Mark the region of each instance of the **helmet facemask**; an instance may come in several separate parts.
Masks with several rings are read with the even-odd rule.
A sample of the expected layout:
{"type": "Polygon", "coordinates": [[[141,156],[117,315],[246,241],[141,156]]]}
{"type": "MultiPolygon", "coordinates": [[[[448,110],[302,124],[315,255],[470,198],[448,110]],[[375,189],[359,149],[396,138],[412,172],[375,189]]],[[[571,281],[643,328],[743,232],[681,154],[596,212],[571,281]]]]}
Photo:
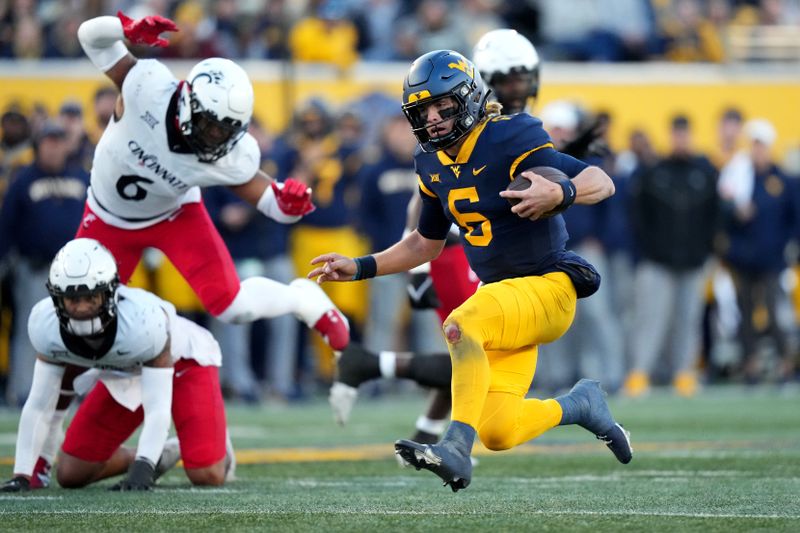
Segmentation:
{"type": "Polygon", "coordinates": [[[64,245],[56,255],[51,264],[46,287],[53,301],[61,328],[68,333],[84,337],[99,335],[109,326],[117,315],[117,289],[119,285],[119,277],[116,262],[111,252],[96,240],[88,238],[77,238],[64,245]],[[71,316],[67,307],[75,309],[74,305],[67,305],[66,299],[88,298],[87,297],[99,298],[99,304],[96,309],[92,307],[92,316],[71,316]]]}
{"type": "Polygon", "coordinates": [[[106,283],[99,283],[91,290],[85,285],[70,285],[63,288],[55,285],[49,279],[46,285],[49,293],[54,303],[61,328],[71,334],[82,337],[90,337],[102,334],[116,316],[117,310],[117,299],[116,290],[119,285],[119,277],[115,274],[112,280],[106,283]],[[74,298],[91,297],[96,295],[101,295],[101,302],[97,315],[87,318],[74,318],[69,314],[64,298],[74,298]]]}
{"type": "Polygon", "coordinates": [[[195,65],[178,88],[178,103],[177,116],[179,128],[185,139],[200,161],[208,163],[214,162],[231,152],[236,144],[245,134],[252,116],[254,95],[252,84],[246,72],[234,62],[223,58],[208,58],[195,65]]]}
{"type": "Polygon", "coordinates": [[[520,67],[513,68],[507,73],[495,72],[485,77],[492,89],[498,102],[503,105],[504,113],[513,114],[525,111],[530,106],[529,101],[537,99],[539,86],[539,72],[538,67],[534,69],[520,67]]]}
{"type": "Polygon", "coordinates": [[[183,82],[180,90],[183,107],[179,121],[181,131],[189,145],[198,157],[199,161],[208,163],[216,161],[228,154],[247,131],[248,124],[243,124],[238,120],[228,117],[220,118],[211,110],[204,107],[188,82],[183,82]],[[190,114],[189,118],[185,116],[187,109],[190,114]]]}
{"type": "Polygon", "coordinates": [[[472,84],[462,83],[451,91],[445,94],[414,101],[403,105],[403,110],[421,147],[424,152],[433,152],[447,148],[455,144],[468,133],[469,133],[478,121],[471,112],[471,104],[481,105],[482,94],[475,90],[476,86],[474,82],[472,84]],[[432,137],[428,129],[432,125],[427,122],[427,109],[436,102],[449,97],[454,101],[454,107],[445,108],[440,111],[441,123],[452,119],[452,126],[450,131],[442,135],[432,137]]]}

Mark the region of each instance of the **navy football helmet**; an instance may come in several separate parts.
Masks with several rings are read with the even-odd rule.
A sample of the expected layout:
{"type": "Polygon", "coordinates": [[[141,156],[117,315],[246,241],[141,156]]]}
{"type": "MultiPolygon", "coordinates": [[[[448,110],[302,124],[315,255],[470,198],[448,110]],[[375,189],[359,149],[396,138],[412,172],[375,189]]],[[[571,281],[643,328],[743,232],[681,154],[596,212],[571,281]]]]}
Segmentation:
{"type": "Polygon", "coordinates": [[[485,105],[490,92],[484,83],[479,72],[471,62],[459,53],[447,50],[438,50],[422,55],[414,61],[404,81],[403,94],[403,110],[423,151],[433,152],[450,147],[472,130],[485,115],[485,105]],[[443,110],[442,119],[454,119],[452,130],[441,136],[432,137],[427,130],[427,106],[437,101],[451,96],[455,102],[455,108],[443,110]]]}

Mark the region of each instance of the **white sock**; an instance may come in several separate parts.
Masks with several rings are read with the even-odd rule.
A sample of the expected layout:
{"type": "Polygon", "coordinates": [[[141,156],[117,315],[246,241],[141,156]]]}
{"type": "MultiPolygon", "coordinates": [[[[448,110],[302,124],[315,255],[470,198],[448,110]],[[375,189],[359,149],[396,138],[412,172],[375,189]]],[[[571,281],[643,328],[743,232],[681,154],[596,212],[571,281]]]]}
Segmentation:
{"type": "Polygon", "coordinates": [[[63,421],[66,416],[68,409],[54,411],[50,423],[48,433],[45,439],[40,455],[52,465],[54,461],[59,448],[62,442],[64,433],[63,428],[63,421]]]}
{"type": "Polygon", "coordinates": [[[397,357],[396,352],[390,351],[383,351],[379,353],[379,365],[381,376],[385,378],[394,378],[396,375],[396,359],[397,357]]]}
{"type": "Polygon", "coordinates": [[[448,420],[437,420],[431,419],[424,415],[420,415],[417,420],[415,426],[417,430],[436,435],[441,435],[444,431],[448,420]]]}
{"type": "Polygon", "coordinates": [[[262,318],[272,318],[297,311],[300,298],[300,290],[264,277],[252,277],[241,281],[239,292],[233,301],[217,318],[226,323],[246,323],[262,318]]]}

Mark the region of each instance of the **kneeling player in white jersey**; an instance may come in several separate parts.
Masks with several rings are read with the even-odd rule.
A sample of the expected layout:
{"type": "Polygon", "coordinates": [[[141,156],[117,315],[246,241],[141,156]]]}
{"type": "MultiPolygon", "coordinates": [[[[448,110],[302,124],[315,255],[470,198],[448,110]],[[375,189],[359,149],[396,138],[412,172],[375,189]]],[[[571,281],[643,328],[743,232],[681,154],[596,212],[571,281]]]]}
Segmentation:
{"type": "Polygon", "coordinates": [[[20,417],[13,478],[0,487],[3,492],[28,490],[35,462],[47,438],[66,364],[92,369],[78,379],[91,382],[90,376],[98,380],[79,407],[69,427],[57,463],[57,477],[62,487],[75,488],[128,471],[126,477],[113,488],[120,490],[149,490],[158,474],[177,461],[177,454],[162,454],[172,418],[175,424],[186,474],[195,485],[222,485],[233,450],[226,451],[226,428],[224,407],[218,377],[221,354],[217,343],[208,331],[176,314],[174,306],[146,291],[120,286],[115,259],[107,249],[93,239],[74,239],[62,248],[52,263],[48,283],[51,298],[40,301],[31,312],[28,325],[30,339],[38,354],[32,387],[20,417]],[[136,451],[121,446],[141,423],[142,427],[136,451]]]}

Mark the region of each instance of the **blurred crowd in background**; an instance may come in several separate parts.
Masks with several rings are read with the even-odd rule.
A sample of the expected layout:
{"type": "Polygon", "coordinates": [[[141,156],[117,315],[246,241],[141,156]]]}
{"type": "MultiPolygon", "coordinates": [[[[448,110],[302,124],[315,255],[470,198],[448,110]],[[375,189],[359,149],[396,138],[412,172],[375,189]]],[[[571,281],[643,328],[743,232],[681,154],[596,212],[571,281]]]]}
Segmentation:
{"type": "MultiPolygon", "coordinates": [[[[613,151],[602,142],[614,125],[611,115],[594,115],[567,101],[553,101],[538,112],[558,147],[601,124],[600,150],[587,161],[603,166],[616,181],[617,195],[596,206],[575,206],[564,214],[571,237],[568,246],[595,263],[605,279],[600,293],[579,303],[576,325],[564,339],[543,348],[536,382],[543,388],[559,390],[581,374],[601,378],[608,389],[635,396],[647,393],[651,384],[672,384],[678,393],[691,396],[703,382],[790,383],[795,379],[800,302],[796,242],[800,232],[800,184],[769,149],[776,141],[775,130],[767,120],[750,120],[732,107],[719,116],[718,147],[714,153],[700,154],[693,148],[691,119],[678,115],[662,126],[670,131],[671,146],[666,153],[656,153],[644,131],[633,131],[628,145],[613,151]]],[[[224,188],[206,189],[203,197],[243,276],[261,274],[285,282],[308,271],[310,258],[333,249],[355,256],[383,249],[402,237],[408,201],[417,189],[412,159],[415,142],[397,101],[375,92],[337,111],[320,98],[301,103],[287,129],[274,136],[254,121],[249,129],[262,147],[262,169],[281,180],[291,175],[312,185],[318,210],[290,227],[268,220],[224,188]]],[[[6,283],[0,333],[11,348],[4,361],[8,401],[19,405],[26,397],[33,357],[26,333],[27,309],[47,295],[44,284],[53,253],[72,237],[82,213],[94,142],[111,114],[116,92],[101,86],[94,99],[98,124],[86,124],[82,107],[68,100],[54,117],[27,116],[11,109],[1,116],[0,180],[6,193],[0,217],[0,258],[6,283]]],[[[304,397],[332,379],[332,354],[290,316],[248,326],[221,324],[206,315],[189,287],[159,251],[152,250],[142,262],[131,284],[148,288],[176,304],[181,312],[211,327],[226,354],[222,374],[229,397],[253,404],[268,399],[291,400],[304,397]]],[[[410,349],[428,353],[446,351],[433,311],[411,311],[406,294],[406,275],[397,275],[351,284],[328,284],[325,289],[351,321],[353,336],[371,350],[410,349]]]]}
{"type": "MultiPolygon", "coordinates": [[[[559,100],[535,110],[558,147],[580,137],[593,141],[587,162],[602,166],[615,180],[617,195],[596,206],[575,206],[565,213],[572,248],[595,264],[605,280],[599,294],[579,303],[575,325],[564,339],[543,348],[535,383],[543,391],[557,391],[581,376],[600,378],[608,390],[635,397],[647,393],[652,385],[671,385],[678,394],[692,396],[704,383],[791,383],[797,380],[800,292],[797,245],[800,228],[799,152],[774,153],[777,134],[772,124],[731,107],[718,114],[716,149],[700,154],[694,145],[692,116],[677,114],[661,125],[671,141],[667,150],[658,152],[644,130],[633,131],[623,147],[606,142],[615,127],[613,115],[559,100]]],[[[469,56],[472,44],[486,30],[510,25],[530,37],[545,58],[600,61],[671,59],[678,61],[724,61],[726,28],[736,25],[797,25],[800,9],[795,1],[610,0],[606,2],[465,0],[460,2],[379,0],[166,2],[0,1],[0,56],[84,58],[74,33],[85,18],[121,9],[136,17],[155,12],[173,16],[181,30],[160,58],[226,57],[329,60],[345,68],[356,60],[407,60],[434,48],[456,48],[469,56]]],[[[249,128],[262,150],[262,169],[279,180],[292,176],[313,186],[317,210],[291,227],[272,222],[222,188],[203,190],[205,201],[243,276],[262,275],[284,282],[307,273],[310,259],[332,249],[354,257],[385,248],[402,237],[409,198],[418,192],[412,157],[416,142],[396,99],[372,92],[336,108],[320,97],[299,102],[285,131],[271,132],[254,119],[249,128]]],[[[29,389],[34,356],[25,331],[28,309],[47,294],[44,284],[53,254],[75,234],[83,209],[94,146],[112,115],[117,94],[113,87],[99,86],[89,109],[70,99],[51,115],[45,105],[21,106],[4,101],[0,126],[0,276],[3,280],[0,316],[0,370],[6,403],[21,406],[29,389]]],[[[162,254],[153,250],[144,258],[131,284],[152,290],[213,331],[224,351],[222,378],[228,398],[248,403],[298,400],[323,389],[333,376],[333,355],[290,316],[248,325],[224,325],[207,316],[189,287],[162,254]]],[[[371,350],[410,349],[428,353],[446,351],[434,311],[412,311],[407,301],[405,274],[348,284],[328,284],[325,289],[351,322],[353,337],[371,350]]]]}
{"type": "Polygon", "coordinates": [[[499,28],[512,27],[530,39],[545,60],[600,61],[641,61],[652,60],[721,62],[731,60],[796,58],[800,43],[797,30],[800,19],[799,0],[522,0],[269,0],[116,0],[0,0],[0,57],[27,59],[83,57],[75,35],[79,23],[88,18],[123,10],[134,19],[154,12],[173,18],[181,29],[165,50],[148,50],[162,58],[197,58],[220,56],[236,59],[286,59],[329,62],[346,69],[360,59],[367,61],[411,60],[428,51],[447,47],[468,55],[482,33],[499,28]]]}

